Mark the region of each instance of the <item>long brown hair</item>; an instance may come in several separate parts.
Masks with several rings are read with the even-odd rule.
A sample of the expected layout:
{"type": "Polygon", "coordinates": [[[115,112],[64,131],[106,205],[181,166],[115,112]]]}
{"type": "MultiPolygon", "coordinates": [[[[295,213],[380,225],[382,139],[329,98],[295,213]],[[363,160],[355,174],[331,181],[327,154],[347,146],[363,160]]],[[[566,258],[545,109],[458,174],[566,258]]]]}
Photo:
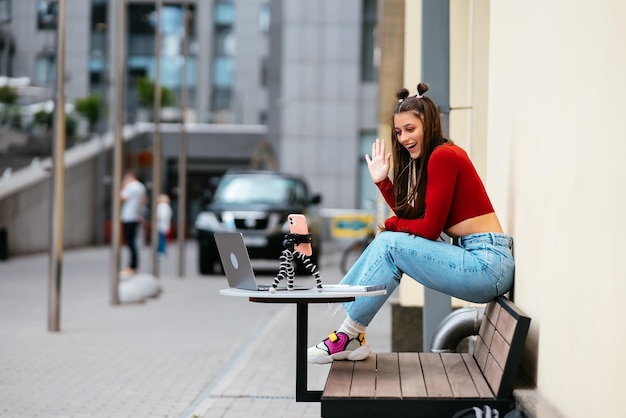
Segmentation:
{"type": "Polygon", "coordinates": [[[440,113],[435,103],[428,97],[422,96],[428,89],[428,85],[420,82],[417,87],[418,94],[410,97],[407,89],[403,88],[396,93],[398,101],[391,118],[391,133],[393,168],[393,194],[395,205],[394,210],[398,217],[412,219],[424,216],[425,210],[425,205],[424,201],[427,181],[427,166],[429,158],[435,148],[445,143],[452,143],[449,139],[443,137],[440,120],[440,113]],[[394,120],[395,115],[403,112],[411,112],[422,120],[424,132],[420,157],[416,161],[412,159],[407,151],[399,142],[395,131],[394,120]]]}

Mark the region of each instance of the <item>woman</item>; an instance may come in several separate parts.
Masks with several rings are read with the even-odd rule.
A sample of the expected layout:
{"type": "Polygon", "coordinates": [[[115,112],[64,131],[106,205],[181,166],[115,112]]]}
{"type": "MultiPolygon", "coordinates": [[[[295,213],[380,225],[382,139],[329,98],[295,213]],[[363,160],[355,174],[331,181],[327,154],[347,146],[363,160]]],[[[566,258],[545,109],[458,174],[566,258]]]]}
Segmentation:
{"type": "Polygon", "coordinates": [[[477,303],[484,303],[509,291],[513,284],[514,262],[512,255],[512,237],[505,235],[481,180],[466,153],[450,140],[443,137],[438,108],[431,99],[422,95],[429,89],[425,83],[419,83],[417,95],[409,97],[409,90],[401,89],[397,94],[398,102],[392,116],[391,153],[387,154],[384,140],[378,139],[372,144],[372,156],[365,156],[370,176],[395,214],[386,220],[380,232],[340,283],[352,285],[385,284],[387,295],[356,298],[354,302],[344,303],[347,317],[338,329],[317,345],[308,349],[308,360],[312,363],[328,363],[334,360],[361,360],[369,356],[370,350],[364,337],[367,326],[399,284],[404,273],[425,286],[458,298],[477,303]],[[456,246],[438,240],[442,232],[458,240],[456,246]],[[393,157],[392,179],[387,178],[393,157]]]}

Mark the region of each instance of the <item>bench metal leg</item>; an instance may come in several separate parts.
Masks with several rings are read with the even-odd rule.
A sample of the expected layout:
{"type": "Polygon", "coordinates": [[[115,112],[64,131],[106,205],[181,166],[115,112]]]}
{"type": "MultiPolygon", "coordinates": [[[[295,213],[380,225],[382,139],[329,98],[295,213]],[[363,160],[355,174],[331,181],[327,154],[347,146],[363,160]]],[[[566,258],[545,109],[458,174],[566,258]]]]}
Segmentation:
{"type": "Polygon", "coordinates": [[[322,391],[308,391],[308,385],[307,341],[308,333],[308,303],[297,303],[296,346],[296,402],[320,402],[322,391]]]}

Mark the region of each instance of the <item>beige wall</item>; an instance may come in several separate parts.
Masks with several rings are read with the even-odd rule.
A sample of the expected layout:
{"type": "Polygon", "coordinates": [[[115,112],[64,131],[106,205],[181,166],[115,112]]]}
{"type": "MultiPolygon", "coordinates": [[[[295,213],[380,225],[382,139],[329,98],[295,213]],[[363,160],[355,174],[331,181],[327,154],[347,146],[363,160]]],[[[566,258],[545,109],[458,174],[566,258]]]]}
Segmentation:
{"type": "Polygon", "coordinates": [[[624,416],[622,394],[626,388],[626,358],[623,352],[626,341],[626,317],[622,302],[626,289],[624,227],[624,154],[626,146],[623,130],[626,90],[626,2],[619,0],[580,1],[552,0],[546,1],[491,1],[490,9],[487,186],[506,230],[515,236],[516,276],[516,301],[533,319],[528,347],[533,356],[525,364],[536,371],[537,389],[568,417],[624,416]]]}
{"type": "MultiPolygon", "coordinates": [[[[451,107],[450,136],[469,151],[486,185],[506,232],[515,237],[516,276],[515,301],[533,318],[523,366],[536,382],[538,392],[567,417],[624,416],[621,397],[626,387],[626,313],[622,301],[626,292],[626,272],[622,264],[626,256],[626,227],[623,222],[626,142],[622,120],[626,110],[626,4],[621,0],[601,0],[594,2],[576,0],[527,1],[451,0],[451,107]]],[[[420,62],[405,59],[405,85],[414,86],[420,62]]],[[[407,23],[421,20],[421,2],[406,2],[407,23]]],[[[418,37],[406,38],[405,53],[419,57],[418,37]]],[[[419,295],[402,285],[403,304],[419,303],[419,295]]]]}

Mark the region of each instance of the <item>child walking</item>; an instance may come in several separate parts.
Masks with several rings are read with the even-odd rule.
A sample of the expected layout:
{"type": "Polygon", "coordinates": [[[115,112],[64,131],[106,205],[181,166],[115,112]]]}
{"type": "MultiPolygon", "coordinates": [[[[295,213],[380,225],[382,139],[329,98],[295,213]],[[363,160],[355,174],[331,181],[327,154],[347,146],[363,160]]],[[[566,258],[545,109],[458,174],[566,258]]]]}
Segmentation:
{"type": "Polygon", "coordinates": [[[157,211],[157,219],[158,241],[157,253],[161,257],[166,257],[167,239],[167,234],[169,233],[171,225],[172,211],[169,197],[165,193],[158,196],[157,211]]]}

